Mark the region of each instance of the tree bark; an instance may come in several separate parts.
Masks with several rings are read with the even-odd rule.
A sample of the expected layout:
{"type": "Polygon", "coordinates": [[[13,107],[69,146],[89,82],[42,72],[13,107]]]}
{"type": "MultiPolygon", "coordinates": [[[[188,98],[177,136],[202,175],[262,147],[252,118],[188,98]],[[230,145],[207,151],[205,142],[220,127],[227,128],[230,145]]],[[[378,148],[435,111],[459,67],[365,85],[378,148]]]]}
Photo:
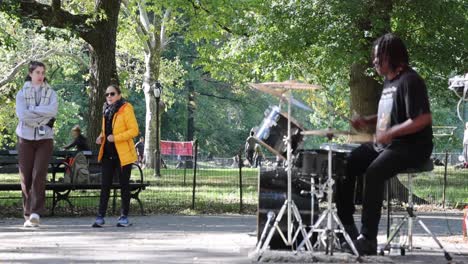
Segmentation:
{"type": "Polygon", "coordinates": [[[159,77],[160,61],[160,54],[159,47],[151,50],[145,54],[145,73],[143,83],[143,88],[145,96],[146,113],[145,122],[145,147],[144,151],[145,161],[145,166],[149,168],[154,168],[155,165],[154,162],[155,161],[154,152],[158,143],[156,140],[156,99],[153,92],[151,85],[157,81],[159,77]]]}
{"type": "MultiPolygon", "coordinates": [[[[88,126],[88,136],[92,142],[101,134],[102,112],[102,108],[105,100],[104,95],[107,86],[111,84],[119,84],[116,66],[116,60],[115,56],[116,50],[116,43],[118,20],[118,16],[120,9],[120,0],[98,0],[96,3],[96,11],[102,10],[106,13],[107,19],[99,21],[94,28],[93,34],[84,34],[80,35],[90,44],[90,51],[91,63],[90,67],[91,79],[91,87],[89,95],[89,100],[90,118],[88,126]]],[[[92,149],[97,149],[98,145],[92,144],[92,149]]]]}
{"type": "MultiPolygon", "coordinates": [[[[366,70],[372,66],[371,58],[366,58],[367,63],[362,63],[358,62],[351,65],[350,72],[350,79],[349,83],[351,96],[350,108],[351,112],[363,116],[373,115],[377,113],[378,104],[382,88],[381,84],[374,78],[365,74],[366,70]]],[[[379,36],[391,31],[390,18],[392,7],[392,1],[386,0],[379,0],[368,6],[367,11],[369,15],[355,21],[356,25],[360,32],[379,30],[380,32],[379,36]],[[370,19],[372,13],[374,17],[377,16],[384,24],[377,29],[376,29],[371,18],[370,19]]],[[[373,39],[366,37],[364,45],[360,46],[364,54],[371,54],[373,39]]],[[[357,136],[352,136],[350,141],[367,141],[373,138],[359,135],[357,136]]],[[[372,135],[375,131],[375,127],[371,127],[364,131],[362,131],[372,135]]]]}
{"type": "MultiPolygon", "coordinates": [[[[367,65],[359,63],[356,63],[351,66],[350,75],[350,80],[349,84],[351,93],[351,113],[356,113],[360,115],[365,116],[376,114],[378,105],[379,98],[381,91],[382,87],[374,78],[365,75],[365,70],[371,65],[367,65]]],[[[365,132],[372,133],[375,131],[375,127],[374,127],[365,132]]]]}

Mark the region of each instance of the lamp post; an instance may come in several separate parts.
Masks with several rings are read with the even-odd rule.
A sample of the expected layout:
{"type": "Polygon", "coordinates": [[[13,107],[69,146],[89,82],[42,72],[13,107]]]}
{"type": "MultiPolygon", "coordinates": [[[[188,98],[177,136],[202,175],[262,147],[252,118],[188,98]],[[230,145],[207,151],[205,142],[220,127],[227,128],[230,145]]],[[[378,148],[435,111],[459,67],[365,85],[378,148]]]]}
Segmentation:
{"type": "Polygon", "coordinates": [[[161,177],[160,168],[161,161],[160,156],[160,141],[159,134],[160,136],[159,127],[160,127],[159,122],[160,124],[159,117],[159,110],[160,100],[162,92],[162,86],[159,82],[155,82],[153,85],[153,90],[156,101],[156,146],[154,154],[155,161],[154,164],[155,168],[154,169],[154,176],[156,177],[161,177]]]}

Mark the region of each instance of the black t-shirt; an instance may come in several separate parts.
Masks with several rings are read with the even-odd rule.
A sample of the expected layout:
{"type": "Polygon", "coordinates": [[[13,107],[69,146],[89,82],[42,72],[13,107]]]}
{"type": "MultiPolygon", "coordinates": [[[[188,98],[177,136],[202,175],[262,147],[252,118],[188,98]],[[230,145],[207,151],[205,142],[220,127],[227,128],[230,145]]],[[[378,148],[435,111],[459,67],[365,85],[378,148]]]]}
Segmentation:
{"type": "MultiPolygon", "coordinates": [[[[431,113],[427,89],[423,80],[413,69],[409,68],[392,80],[385,80],[381,97],[379,103],[377,121],[376,134],[380,131],[384,131],[395,125],[403,123],[409,119],[413,119],[422,114],[431,113]]],[[[431,123],[418,132],[398,137],[393,139],[392,143],[417,144],[432,144],[433,133],[431,123]]]]}

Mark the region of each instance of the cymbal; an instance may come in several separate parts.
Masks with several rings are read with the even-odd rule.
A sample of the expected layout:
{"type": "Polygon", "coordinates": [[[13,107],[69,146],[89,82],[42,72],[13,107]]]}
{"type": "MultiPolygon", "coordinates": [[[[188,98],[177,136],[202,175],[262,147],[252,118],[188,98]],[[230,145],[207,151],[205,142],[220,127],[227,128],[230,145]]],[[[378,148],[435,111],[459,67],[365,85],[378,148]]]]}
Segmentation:
{"type": "Polygon", "coordinates": [[[248,84],[252,87],[263,92],[276,96],[281,97],[283,93],[284,93],[289,90],[314,90],[322,88],[319,85],[309,84],[301,82],[294,80],[286,80],[288,81],[278,82],[253,83],[248,84]]]}
{"type": "Polygon", "coordinates": [[[357,134],[355,132],[339,130],[331,129],[323,129],[321,130],[310,130],[301,132],[302,135],[310,136],[308,135],[315,136],[327,136],[346,135],[353,135],[357,134]]]}
{"type": "MultiPolygon", "coordinates": [[[[293,80],[287,80],[289,81],[279,82],[253,83],[248,84],[254,88],[265,93],[272,95],[281,99],[284,99],[284,93],[290,90],[313,90],[321,88],[318,85],[308,84],[300,82],[293,80]]],[[[312,109],[302,102],[298,100],[291,96],[291,103],[296,106],[303,109],[308,111],[312,111],[312,109]]]]}

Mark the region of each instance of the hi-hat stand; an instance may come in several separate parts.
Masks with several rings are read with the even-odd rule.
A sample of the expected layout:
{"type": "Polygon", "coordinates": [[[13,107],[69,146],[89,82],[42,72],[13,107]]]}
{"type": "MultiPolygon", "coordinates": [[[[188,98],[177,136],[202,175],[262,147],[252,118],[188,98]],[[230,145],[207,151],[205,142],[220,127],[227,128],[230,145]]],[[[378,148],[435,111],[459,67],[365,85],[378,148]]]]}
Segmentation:
{"type": "MultiPolygon", "coordinates": [[[[324,188],[327,195],[327,209],[325,209],[315,224],[310,224],[312,225],[310,230],[299,245],[297,249],[300,250],[304,248],[304,244],[310,243],[310,239],[315,231],[320,234],[317,239],[317,243],[322,243],[325,247],[325,253],[328,254],[333,255],[333,253],[336,241],[339,241],[336,235],[338,233],[342,234],[355,255],[359,257],[359,254],[350,237],[345,230],[343,225],[337,215],[332,201],[334,180],[332,176],[332,148],[329,143],[328,149],[328,175],[324,188]],[[326,218],[326,226],[321,228],[320,227],[326,218]],[[336,223],[340,229],[334,228],[336,223]]],[[[311,175],[311,199],[314,203],[314,197],[315,181],[311,175]]],[[[333,132],[326,134],[329,142],[334,136],[333,132]]],[[[312,206],[312,214],[314,212],[312,206]]],[[[307,248],[311,248],[308,245],[307,248]]]]}
{"type": "MultiPolygon", "coordinates": [[[[302,219],[299,211],[292,198],[291,186],[292,176],[292,150],[291,141],[292,137],[291,132],[291,104],[292,94],[290,89],[286,89],[288,105],[288,132],[286,141],[287,143],[287,197],[278,214],[272,227],[270,227],[269,220],[262,233],[262,238],[268,229],[270,229],[266,238],[265,241],[259,240],[257,246],[258,258],[260,259],[263,253],[268,247],[273,236],[277,231],[284,243],[288,246],[293,246],[293,244],[297,239],[300,232],[304,238],[307,236],[307,232],[302,222],[302,219]],[[287,215],[287,236],[286,238],[279,226],[285,211],[287,215]],[[294,233],[292,218],[297,222],[297,229],[294,233]]],[[[307,249],[312,250],[312,246],[308,238],[307,241],[303,239],[302,246],[307,246],[307,249]]]]}

